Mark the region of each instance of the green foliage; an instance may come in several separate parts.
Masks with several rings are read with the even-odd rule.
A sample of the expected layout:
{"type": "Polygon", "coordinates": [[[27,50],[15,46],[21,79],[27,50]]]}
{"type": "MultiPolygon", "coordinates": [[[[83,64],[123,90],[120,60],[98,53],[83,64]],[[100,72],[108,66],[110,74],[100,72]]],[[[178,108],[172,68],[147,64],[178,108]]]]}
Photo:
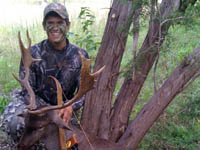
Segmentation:
{"type": "Polygon", "coordinates": [[[200,15],[200,2],[199,0],[195,1],[197,0],[185,0],[187,1],[183,1],[183,5],[181,6],[180,10],[184,11],[186,9],[185,13],[183,15],[182,12],[181,12],[176,15],[182,16],[178,19],[177,17],[174,21],[173,19],[173,23],[177,24],[177,23],[185,27],[190,29],[193,28],[193,25],[196,24],[200,25],[199,19],[200,15]]]}
{"type": "Polygon", "coordinates": [[[191,118],[195,120],[197,124],[198,123],[200,122],[200,113],[199,109],[200,103],[199,91],[196,91],[190,94],[187,94],[185,97],[185,99],[188,99],[188,101],[184,103],[180,103],[180,108],[181,106],[182,110],[180,114],[181,115],[179,116],[185,120],[190,120],[191,118]]]}
{"type": "Polygon", "coordinates": [[[0,96],[0,114],[2,114],[6,105],[8,105],[9,100],[8,99],[6,96],[0,96]]]}
{"type": "Polygon", "coordinates": [[[177,102],[180,103],[179,107],[171,106],[167,110],[153,126],[150,130],[150,131],[144,139],[140,145],[139,149],[144,150],[148,149],[161,150],[165,149],[186,150],[193,150],[198,149],[198,144],[200,141],[200,128],[199,124],[200,120],[200,111],[199,113],[200,98],[198,93],[193,92],[193,93],[184,95],[184,99],[187,101],[183,101],[183,99],[181,99],[177,102]]]}
{"type": "Polygon", "coordinates": [[[99,47],[100,43],[98,39],[97,38],[98,36],[92,31],[90,27],[94,25],[95,21],[95,16],[93,15],[91,10],[87,7],[82,7],[78,18],[78,22],[81,26],[81,32],[80,29],[78,33],[70,32],[68,36],[74,38],[75,40],[75,44],[82,48],[86,49],[88,51],[95,51],[99,47]]]}

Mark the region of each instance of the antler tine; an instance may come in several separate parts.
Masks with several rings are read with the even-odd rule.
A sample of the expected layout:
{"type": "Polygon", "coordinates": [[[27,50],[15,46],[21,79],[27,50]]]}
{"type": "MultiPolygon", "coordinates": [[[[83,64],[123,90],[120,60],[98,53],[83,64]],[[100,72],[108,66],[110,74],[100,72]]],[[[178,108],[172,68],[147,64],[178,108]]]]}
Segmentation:
{"type": "Polygon", "coordinates": [[[86,59],[79,51],[80,58],[81,56],[82,64],[81,73],[81,77],[80,86],[77,95],[71,99],[71,100],[67,102],[62,105],[50,106],[44,107],[38,110],[32,110],[34,111],[29,110],[28,112],[31,114],[38,114],[43,113],[47,111],[58,109],[59,109],[70,106],[71,105],[75,102],[90,90],[94,88],[94,85],[96,81],[97,76],[104,70],[105,66],[104,66],[98,71],[93,74],[90,73],[90,69],[91,61],[90,59],[86,59]]]}
{"type": "Polygon", "coordinates": [[[105,68],[105,66],[103,66],[103,67],[99,69],[99,70],[92,74],[92,76],[96,77],[95,78],[99,76],[99,75],[105,68]]]}
{"type": "MultiPolygon", "coordinates": [[[[21,39],[21,35],[19,31],[18,34],[18,38],[19,42],[20,50],[25,49],[25,48],[21,39]]],[[[21,51],[21,53],[22,53],[22,52],[21,51]]]]}
{"type": "Polygon", "coordinates": [[[31,45],[31,38],[30,38],[28,30],[26,31],[28,42],[28,49],[30,49],[31,45]]]}
{"type": "Polygon", "coordinates": [[[40,61],[40,59],[36,59],[32,58],[31,54],[30,56],[30,52],[31,40],[27,29],[27,34],[28,44],[29,44],[28,48],[25,48],[23,42],[22,43],[20,32],[18,32],[18,37],[20,49],[21,50],[22,60],[25,70],[25,76],[23,80],[18,78],[17,77],[13,75],[15,79],[19,82],[20,82],[20,84],[24,86],[26,90],[27,90],[30,97],[30,104],[26,107],[31,110],[36,109],[35,99],[35,95],[30,85],[28,80],[30,72],[30,68],[29,68],[33,62],[38,61],[40,61]]]}
{"type": "MultiPolygon", "coordinates": [[[[30,54],[31,41],[28,30],[27,31],[28,46],[28,48],[25,48],[23,42],[22,43],[20,32],[18,32],[18,36],[20,48],[22,57],[22,59],[24,67],[29,69],[29,68],[33,62],[39,61],[42,59],[36,59],[32,58],[32,56],[30,54]]],[[[29,71],[26,72],[29,73],[29,71]]]]}
{"type": "Polygon", "coordinates": [[[22,81],[17,77],[13,74],[12,74],[15,79],[21,84],[22,84],[22,81]]]}
{"type": "Polygon", "coordinates": [[[57,90],[57,104],[60,105],[63,103],[62,92],[62,88],[58,80],[54,77],[50,75],[49,77],[53,79],[55,81],[57,90]]]}
{"type": "MultiPolygon", "coordinates": [[[[50,77],[56,82],[57,94],[57,104],[60,105],[63,103],[62,93],[62,89],[60,84],[58,80],[54,77],[52,76],[48,76],[50,77]]],[[[65,144],[66,138],[64,133],[64,129],[60,128],[59,129],[59,138],[60,146],[60,150],[66,150],[66,148],[65,144]]]]}

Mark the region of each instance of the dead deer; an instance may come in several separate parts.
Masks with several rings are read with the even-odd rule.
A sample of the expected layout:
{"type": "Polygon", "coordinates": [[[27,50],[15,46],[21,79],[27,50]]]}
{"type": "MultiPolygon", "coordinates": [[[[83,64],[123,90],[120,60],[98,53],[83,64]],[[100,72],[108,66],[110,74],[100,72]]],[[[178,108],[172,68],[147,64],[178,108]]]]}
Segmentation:
{"type": "Polygon", "coordinates": [[[22,57],[22,61],[25,68],[25,75],[24,79],[20,79],[14,76],[16,80],[20,82],[21,86],[25,87],[28,92],[30,99],[30,103],[27,107],[26,113],[21,115],[25,118],[25,130],[22,136],[18,145],[18,150],[28,150],[33,145],[41,138],[43,140],[48,150],[66,150],[66,141],[63,128],[64,129],[68,130],[69,134],[75,134],[78,141],[79,149],[82,150],[125,150],[125,148],[109,141],[95,137],[86,133],[83,134],[83,131],[72,126],[69,127],[59,116],[56,109],[60,109],[69,106],[75,102],[89,91],[95,87],[96,79],[101,72],[103,71],[104,67],[103,67],[96,72],[92,74],[90,72],[90,68],[91,60],[87,59],[80,53],[79,54],[81,58],[82,63],[81,74],[80,86],[77,95],[69,101],[63,104],[62,99],[62,90],[61,86],[57,80],[53,77],[50,77],[55,81],[57,89],[57,97],[58,105],[54,106],[43,106],[37,107],[35,99],[35,95],[28,81],[30,68],[31,64],[36,61],[40,61],[39,59],[35,59],[30,55],[31,39],[27,30],[28,48],[25,48],[21,39],[20,32],[18,35],[19,43],[22,57]]]}

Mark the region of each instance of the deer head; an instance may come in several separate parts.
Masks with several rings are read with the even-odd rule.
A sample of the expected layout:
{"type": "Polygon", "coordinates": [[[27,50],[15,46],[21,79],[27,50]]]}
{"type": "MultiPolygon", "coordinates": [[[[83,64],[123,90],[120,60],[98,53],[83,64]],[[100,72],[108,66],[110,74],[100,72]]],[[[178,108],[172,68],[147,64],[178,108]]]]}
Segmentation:
{"type": "MultiPolygon", "coordinates": [[[[26,150],[30,147],[43,136],[46,134],[46,136],[48,135],[47,131],[51,132],[55,127],[59,127],[65,129],[71,130],[67,124],[58,116],[57,109],[60,109],[71,105],[84,95],[90,90],[94,88],[95,86],[96,79],[101,72],[103,71],[104,67],[103,67],[98,71],[92,74],[91,75],[90,70],[91,60],[87,59],[79,52],[80,57],[82,62],[80,87],[77,95],[68,102],[67,102],[63,104],[62,99],[62,90],[61,86],[57,80],[53,77],[51,75],[51,78],[55,81],[57,89],[57,95],[58,105],[54,106],[46,106],[38,107],[36,106],[35,95],[29,83],[29,81],[30,67],[33,62],[40,61],[40,59],[35,59],[30,55],[31,39],[30,39],[28,31],[27,30],[28,48],[25,48],[23,43],[21,39],[20,33],[18,33],[18,36],[21,53],[22,57],[22,61],[25,69],[25,75],[24,79],[20,79],[13,75],[16,80],[20,82],[21,86],[22,86],[26,89],[28,93],[30,98],[30,102],[27,108],[26,114],[22,115],[25,117],[25,130],[23,136],[22,136],[18,145],[18,149],[22,150],[26,150]],[[54,124],[54,128],[50,128],[51,124],[54,124]]],[[[61,141],[58,145],[58,141],[56,146],[59,150],[59,147],[63,150],[63,141],[61,141]]],[[[61,132],[54,134],[60,136],[65,132],[61,130],[61,132]]],[[[51,139],[51,141],[46,143],[51,143],[56,141],[51,139]]],[[[55,150],[55,145],[54,143],[51,147],[52,148],[53,145],[55,150]]],[[[55,136],[54,138],[58,139],[60,138],[55,136]]],[[[59,130],[55,130],[56,133],[59,130]]]]}

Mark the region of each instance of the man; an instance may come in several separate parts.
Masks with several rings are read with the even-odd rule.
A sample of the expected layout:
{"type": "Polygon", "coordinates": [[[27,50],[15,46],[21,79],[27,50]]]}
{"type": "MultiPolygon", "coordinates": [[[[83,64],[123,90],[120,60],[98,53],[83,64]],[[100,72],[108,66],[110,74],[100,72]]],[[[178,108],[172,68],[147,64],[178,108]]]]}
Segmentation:
{"type": "MultiPolygon", "coordinates": [[[[68,14],[66,8],[62,5],[58,3],[52,3],[45,7],[43,21],[43,27],[46,32],[48,39],[41,42],[31,47],[30,51],[33,58],[38,58],[42,61],[33,63],[30,69],[30,76],[29,80],[34,92],[36,96],[36,101],[39,103],[44,103],[50,105],[57,105],[57,95],[54,81],[48,77],[49,75],[53,76],[58,79],[62,87],[65,99],[66,102],[73,97],[75,90],[79,87],[81,64],[81,60],[78,51],[80,51],[88,59],[88,55],[86,51],[75,46],[70,43],[68,39],[66,39],[66,34],[69,30],[70,24],[68,14]]],[[[26,90],[22,89],[17,96],[17,100],[12,101],[7,107],[3,115],[3,126],[5,131],[17,142],[21,135],[21,131],[24,127],[24,122],[16,115],[18,114],[23,111],[23,110],[28,103],[28,94],[26,90]]],[[[71,106],[64,108],[59,111],[59,114],[63,120],[67,123],[70,119],[72,115],[72,111],[76,111],[83,105],[85,97],[83,96],[79,101],[75,103],[71,106]]],[[[19,73],[20,78],[23,79],[25,74],[23,65],[21,62],[19,73]]]]}

